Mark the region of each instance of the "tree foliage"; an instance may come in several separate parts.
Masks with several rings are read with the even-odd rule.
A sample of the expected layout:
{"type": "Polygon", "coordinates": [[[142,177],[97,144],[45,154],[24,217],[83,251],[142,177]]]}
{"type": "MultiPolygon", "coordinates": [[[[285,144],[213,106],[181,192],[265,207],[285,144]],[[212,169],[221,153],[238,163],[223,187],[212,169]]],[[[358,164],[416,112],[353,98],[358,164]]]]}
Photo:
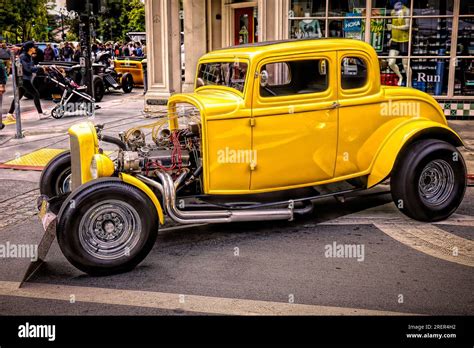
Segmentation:
{"type": "Polygon", "coordinates": [[[38,41],[48,39],[48,17],[47,6],[48,0],[0,0],[0,32],[4,37],[8,37],[13,42],[23,42],[34,39],[38,41]]]}
{"type": "MultiPolygon", "coordinates": [[[[0,35],[8,38],[10,42],[23,42],[34,39],[36,41],[51,41],[51,32],[61,30],[61,21],[57,19],[57,15],[48,14],[48,7],[49,0],[0,0],[0,35]]],[[[95,28],[96,36],[106,41],[125,41],[127,32],[134,31],[145,31],[145,11],[144,2],[140,0],[107,0],[106,13],[96,15],[95,28]]],[[[70,31],[69,37],[78,37],[78,25],[77,20],[73,20],[65,19],[65,25],[70,31]]]]}
{"type": "Polygon", "coordinates": [[[122,41],[126,40],[126,33],[132,31],[145,31],[145,10],[144,3],[140,0],[107,0],[107,12],[99,15],[96,22],[96,30],[97,36],[102,38],[105,41],[122,41]]]}

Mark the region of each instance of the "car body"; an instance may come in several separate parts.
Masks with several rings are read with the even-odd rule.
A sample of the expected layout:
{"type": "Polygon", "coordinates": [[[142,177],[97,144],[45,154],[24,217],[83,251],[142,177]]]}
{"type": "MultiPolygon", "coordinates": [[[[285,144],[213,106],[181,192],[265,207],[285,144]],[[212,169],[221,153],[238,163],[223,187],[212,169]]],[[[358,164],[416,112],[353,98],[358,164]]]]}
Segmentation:
{"type": "Polygon", "coordinates": [[[154,243],[159,223],[163,223],[165,215],[179,224],[219,223],[242,221],[289,220],[312,211],[312,201],[323,197],[344,195],[371,188],[389,178],[394,202],[404,214],[421,221],[437,221],[450,217],[462,200],[466,185],[466,167],[457,147],[462,146],[462,140],[449,126],[438,103],[429,95],[411,88],[381,86],[377,54],[370,45],[356,40],[340,39],[315,39],[261,43],[228,48],[206,54],[199,61],[194,92],[176,94],[169,98],[167,116],[141,128],[132,128],[117,139],[102,135],[102,128],[89,123],[77,124],[70,128],[71,151],[48,165],[41,178],[41,204],[43,212],[60,197],[60,208],[55,209],[58,241],[65,256],[73,265],[90,274],[110,274],[131,269],[145,257],[154,243]],[[100,148],[100,140],[119,146],[118,157],[113,160],[104,155],[100,148]],[[151,143],[145,134],[144,129],[151,129],[151,143]],[[69,177],[63,175],[69,162],[69,177]]]}
{"type": "Polygon", "coordinates": [[[116,57],[113,62],[114,67],[116,72],[121,74],[130,73],[133,78],[133,82],[135,86],[144,86],[144,70],[142,65],[142,61],[146,58],[144,57],[116,57]]]}

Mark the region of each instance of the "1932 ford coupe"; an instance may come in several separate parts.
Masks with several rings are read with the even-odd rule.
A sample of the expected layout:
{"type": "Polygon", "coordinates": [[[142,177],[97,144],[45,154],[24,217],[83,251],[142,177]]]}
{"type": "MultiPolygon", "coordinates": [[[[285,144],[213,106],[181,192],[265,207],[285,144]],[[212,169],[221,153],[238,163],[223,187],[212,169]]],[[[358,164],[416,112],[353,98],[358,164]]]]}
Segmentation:
{"type": "Polygon", "coordinates": [[[440,107],[431,96],[411,88],[381,86],[378,59],[373,48],[366,43],[344,39],[308,40],[271,42],[227,48],[206,54],[199,60],[194,93],[173,95],[169,100],[167,116],[153,123],[121,133],[119,139],[104,135],[101,127],[85,122],[70,127],[70,150],[53,159],[43,172],[41,180],[41,218],[56,222],[56,233],[61,250],[71,263],[85,273],[103,275],[130,270],[145,258],[155,242],[160,224],[164,223],[165,216],[179,224],[212,223],[261,220],[291,220],[297,215],[311,213],[314,199],[370,188],[389,178],[393,200],[400,211],[414,219],[427,222],[445,219],[453,213],[462,201],[466,185],[466,164],[457,148],[463,145],[462,140],[448,125],[440,107]],[[103,153],[100,142],[108,142],[118,146],[118,155],[113,160],[103,153]]]}

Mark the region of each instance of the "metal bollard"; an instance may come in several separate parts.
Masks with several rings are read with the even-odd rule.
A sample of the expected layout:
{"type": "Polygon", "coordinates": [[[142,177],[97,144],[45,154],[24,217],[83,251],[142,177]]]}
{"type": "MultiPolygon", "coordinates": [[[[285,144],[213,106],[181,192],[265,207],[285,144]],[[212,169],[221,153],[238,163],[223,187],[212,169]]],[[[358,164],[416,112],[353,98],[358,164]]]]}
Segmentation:
{"type": "Polygon", "coordinates": [[[20,61],[15,59],[15,55],[12,50],[10,53],[10,58],[12,66],[12,75],[14,98],[15,107],[16,129],[16,133],[15,138],[20,139],[24,137],[22,132],[21,117],[20,105],[19,90],[20,85],[21,87],[23,72],[22,67],[20,61]]]}

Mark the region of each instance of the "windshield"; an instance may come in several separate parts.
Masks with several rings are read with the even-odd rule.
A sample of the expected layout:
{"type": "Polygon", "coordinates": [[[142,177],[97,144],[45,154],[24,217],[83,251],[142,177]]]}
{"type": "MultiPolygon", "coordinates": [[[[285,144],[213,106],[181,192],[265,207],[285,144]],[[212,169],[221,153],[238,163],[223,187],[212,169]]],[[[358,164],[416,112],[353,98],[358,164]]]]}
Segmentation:
{"type": "Polygon", "coordinates": [[[206,63],[200,65],[196,84],[196,88],[212,85],[224,86],[236,89],[240,92],[244,91],[246,75],[247,73],[247,63],[237,62],[232,62],[206,63]]]}

